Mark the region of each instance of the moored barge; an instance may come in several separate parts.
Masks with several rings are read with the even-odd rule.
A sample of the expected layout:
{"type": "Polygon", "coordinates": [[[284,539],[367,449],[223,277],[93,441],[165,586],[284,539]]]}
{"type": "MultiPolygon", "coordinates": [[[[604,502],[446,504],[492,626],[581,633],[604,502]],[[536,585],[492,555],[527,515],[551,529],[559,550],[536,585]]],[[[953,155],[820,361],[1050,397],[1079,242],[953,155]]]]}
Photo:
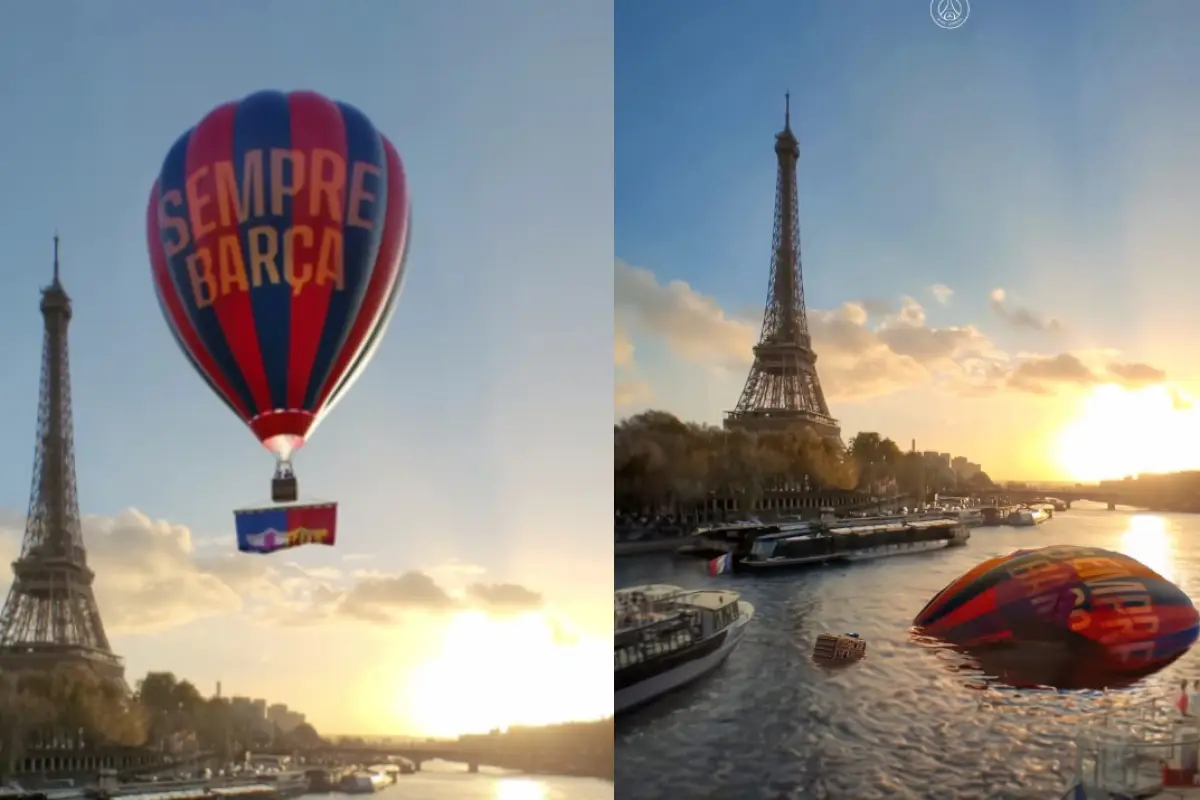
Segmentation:
{"type": "Polygon", "coordinates": [[[921,552],[966,544],[971,532],[956,518],[917,518],[877,517],[808,524],[760,536],[752,544],[750,553],[736,562],[739,570],[757,571],[808,566],[837,561],[858,561],[921,552]]]}
{"type": "Polygon", "coordinates": [[[792,521],[773,523],[764,523],[756,521],[736,523],[699,530],[687,537],[687,541],[676,550],[679,555],[700,557],[709,560],[729,553],[737,562],[749,554],[755,541],[765,535],[796,530],[806,530],[810,524],[802,521],[792,521]]]}

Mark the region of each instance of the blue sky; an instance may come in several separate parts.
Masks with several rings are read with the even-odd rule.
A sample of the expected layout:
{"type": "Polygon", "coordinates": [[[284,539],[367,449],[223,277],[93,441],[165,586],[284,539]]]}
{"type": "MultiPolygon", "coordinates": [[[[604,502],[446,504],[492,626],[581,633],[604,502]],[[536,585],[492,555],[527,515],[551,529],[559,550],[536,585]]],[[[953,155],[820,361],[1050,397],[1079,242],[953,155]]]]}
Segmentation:
{"type": "MultiPolygon", "coordinates": [[[[420,569],[465,599],[468,583],[518,584],[543,595],[542,625],[495,615],[494,626],[525,624],[539,643],[553,626],[565,659],[608,625],[608,330],[612,241],[612,51],[610,3],[529,0],[377,3],[355,9],[304,0],[237,5],[129,1],[107,8],[84,2],[11,7],[0,35],[0,104],[7,120],[0,142],[5,291],[0,296],[0,336],[7,379],[0,394],[0,504],[15,521],[27,504],[41,339],[37,289],[49,281],[52,233],[61,232],[63,280],[76,305],[71,344],[80,498],[88,523],[103,610],[133,677],[151,667],[174,669],[209,688],[220,678],[227,693],[268,695],[308,710],[324,728],[398,730],[454,726],[410,706],[405,675],[456,647],[446,637],[462,620],[406,614],[402,586],[390,597],[404,635],[353,621],[348,597],[357,585],[420,569]],[[266,499],[273,459],[193,374],[168,334],[154,299],[143,235],[148,190],[172,141],[214,106],[264,88],[310,88],[360,107],[396,145],[407,169],[414,212],[406,285],[386,341],[360,380],[295,461],[304,496],[341,501],[338,548],[310,548],[270,559],[223,558],[234,547],[231,509],[266,499]],[[154,622],[140,614],[173,580],[177,596],[154,622]],[[330,617],[321,628],[269,623],[283,613],[330,617]],[[328,692],[333,677],[364,687],[353,702],[328,692]],[[363,636],[383,636],[384,649],[363,644],[363,636]],[[286,655],[307,654],[300,671],[286,655]]],[[[467,619],[488,609],[461,598],[467,619]]]]}
{"type": "MultiPolygon", "coordinates": [[[[616,7],[616,241],[617,269],[618,417],[651,405],[713,423],[737,401],[766,292],[776,169],[772,136],[783,127],[783,92],[792,92],[792,127],[800,142],[799,201],[805,288],[814,323],[821,377],[847,432],[874,428],[903,441],[971,456],[1012,477],[1062,477],[1080,457],[1060,452],[1060,431],[1084,414],[1089,392],[1132,363],[1165,371],[1155,395],[1195,391],[1196,368],[1188,348],[1200,287],[1196,275],[1200,108],[1193,91],[1200,74],[1200,54],[1190,45],[1200,28],[1200,5],[1166,0],[1146,6],[1115,1],[977,0],[965,25],[953,31],[934,26],[923,0],[887,3],[795,2],[656,4],[618,0],[616,7]],[[1086,366],[1086,374],[1058,369],[1072,358],[1086,366]],[[632,359],[622,357],[622,336],[634,347],[632,359]],[[721,359],[735,346],[745,357],[721,359]]],[[[1132,461],[1177,466],[1188,459],[1155,452],[1132,461]]]]}

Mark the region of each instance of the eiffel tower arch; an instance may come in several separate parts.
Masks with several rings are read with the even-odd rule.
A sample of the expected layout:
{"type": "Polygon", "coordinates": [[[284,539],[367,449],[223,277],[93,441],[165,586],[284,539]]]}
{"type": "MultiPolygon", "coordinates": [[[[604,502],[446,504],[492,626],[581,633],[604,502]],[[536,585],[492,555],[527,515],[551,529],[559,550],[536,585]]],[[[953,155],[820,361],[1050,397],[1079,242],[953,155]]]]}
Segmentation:
{"type": "Polygon", "coordinates": [[[782,430],[798,426],[809,427],[822,436],[840,437],[840,424],[831,416],[816,369],[816,359],[807,325],[800,248],[796,172],[800,146],[790,127],[790,98],[785,98],[785,127],[776,137],[777,179],[770,274],[767,299],[759,341],[753,350],[754,361],[735,409],[725,415],[725,429],[743,429],[757,432],[782,430]]]}
{"type": "Polygon", "coordinates": [[[94,572],[89,568],[82,536],[76,484],[68,354],[68,328],[72,313],[71,302],[59,279],[58,236],[54,240],[54,271],[51,285],[43,289],[40,307],[44,323],[37,435],[30,499],[20,556],[13,564],[13,582],[0,615],[0,672],[30,670],[44,671],[59,666],[77,666],[89,669],[105,679],[124,683],[124,666],[110,646],[93,591],[94,572]]]}

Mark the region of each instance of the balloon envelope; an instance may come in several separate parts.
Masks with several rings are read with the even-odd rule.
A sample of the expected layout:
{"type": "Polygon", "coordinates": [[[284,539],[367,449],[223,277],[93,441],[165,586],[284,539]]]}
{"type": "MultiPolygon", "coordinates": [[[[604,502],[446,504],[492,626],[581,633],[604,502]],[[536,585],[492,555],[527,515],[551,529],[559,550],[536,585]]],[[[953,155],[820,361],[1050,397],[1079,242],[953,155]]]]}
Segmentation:
{"type": "Polygon", "coordinates": [[[922,635],[948,642],[986,662],[1003,663],[1003,670],[1027,676],[1027,682],[1062,687],[1072,684],[1083,687],[1106,681],[1112,685],[1157,671],[1185,653],[1200,635],[1200,615],[1188,596],[1174,584],[1128,555],[1098,548],[1071,546],[1055,546],[1032,550],[1024,550],[983,562],[944,588],[921,611],[912,623],[922,635]]]}
{"type": "Polygon", "coordinates": [[[175,142],[151,191],[147,213],[147,239],[155,288],[164,317],[184,355],[213,391],[280,458],[287,459],[351,385],[377,347],[401,289],[410,211],[403,166],[395,148],[358,109],[311,92],[267,91],[216,108],[175,142]]]}

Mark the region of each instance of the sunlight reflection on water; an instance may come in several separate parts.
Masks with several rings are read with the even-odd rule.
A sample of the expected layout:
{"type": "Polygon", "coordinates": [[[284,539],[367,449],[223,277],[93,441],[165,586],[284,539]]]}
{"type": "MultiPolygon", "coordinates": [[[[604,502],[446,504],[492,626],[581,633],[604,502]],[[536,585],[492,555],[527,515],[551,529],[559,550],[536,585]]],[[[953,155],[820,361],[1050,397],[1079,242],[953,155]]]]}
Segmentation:
{"type": "Polygon", "coordinates": [[[699,588],[717,581],[739,590],[758,612],[744,642],[713,677],[619,721],[616,748],[617,792],[621,798],[690,797],[719,798],[956,798],[1057,798],[1074,763],[1073,734],[1083,715],[1152,694],[1163,696],[1180,677],[1200,677],[1200,648],[1130,689],[1108,695],[1012,690],[985,686],[980,673],[952,652],[933,650],[908,640],[911,619],[934,593],[978,562],[1017,549],[1059,544],[1098,546],[1127,553],[1181,586],[1190,596],[1200,596],[1200,516],[1139,514],[1077,507],[1036,528],[979,528],[965,548],[775,576],[724,576],[710,580],[698,562],[663,558],[622,559],[617,562],[617,585],[664,582],[699,588]],[[815,637],[823,631],[858,631],[870,644],[867,658],[848,669],[819,670],[809,658],[815,637]]]}
{"type": "Polygon", "coordinates": [[[1138,560],[1169,580],[1174,581],[1172,541],[1168,528],[1173,526],[1177,532],[1179,527],[1177,522],[1169,522],[1166,517],[1154,514],[1138,514],[1130,517],[1126,530],[1121,536],[1117,549],[1138,560]]]}
{"type": "MultiPolygon", "coordinates": [[[[424,764],[421,772],[400,777],[396,785],[385,789],[378,795],[383,800],[612,800],[614,796],[614,783],[599,780],[559,777],[530,776],[481,767],[478,774],[467,774],[465,765],[436,761],[424,764]]],[[[331,800],[352,800],[351,796],[337,793],[318,796],[331,800]]],[[[315,798],[319,795],[309,795],[305,798],[315,798]]]]}

